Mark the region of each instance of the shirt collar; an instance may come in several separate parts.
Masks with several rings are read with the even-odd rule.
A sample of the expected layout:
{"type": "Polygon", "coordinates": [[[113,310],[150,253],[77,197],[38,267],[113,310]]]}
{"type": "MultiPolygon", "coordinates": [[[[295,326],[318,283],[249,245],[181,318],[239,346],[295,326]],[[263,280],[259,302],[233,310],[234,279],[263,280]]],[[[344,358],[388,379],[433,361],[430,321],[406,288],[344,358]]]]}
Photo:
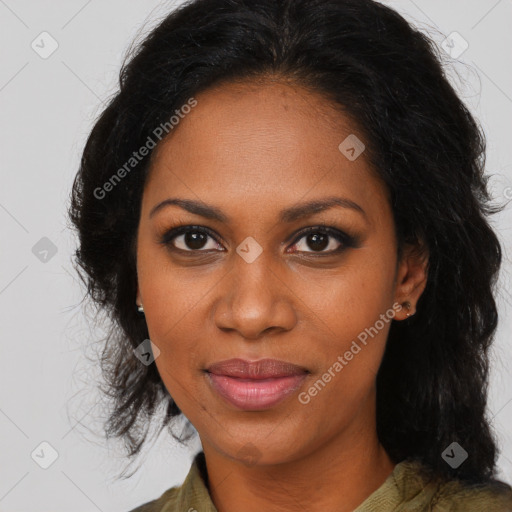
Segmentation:
{"type": "MultiPolygon", "coordinates": [[[[433,490],[421,475],[421,464],[410,460],[405,460],[395,466],[392,472],[381,486],[377,489],[354,510],[354,512],[369,512],[383,509],[378,507],[385,503],[389,510],[407,500],[425,498],[424,493],[430,494],[433,490]]],[[[188,475],[177,491],[176,500],[181,510],[187,511],[194,509],[203,512],[218,512],[211,498],[208,485],[208,479],[204,452],[199,451],[194,458],[188,475]]]]}

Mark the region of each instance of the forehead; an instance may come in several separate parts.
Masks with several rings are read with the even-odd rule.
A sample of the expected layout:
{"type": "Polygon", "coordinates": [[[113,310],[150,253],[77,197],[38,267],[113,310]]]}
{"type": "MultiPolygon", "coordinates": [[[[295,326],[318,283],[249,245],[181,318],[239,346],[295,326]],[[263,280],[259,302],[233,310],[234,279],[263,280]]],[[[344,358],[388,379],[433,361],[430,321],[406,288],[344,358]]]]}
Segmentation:
{"type": "Polygon", "coordinates": [[[352,137],[364,141],[364,137],[356,123],[322,95],[297,86],[279,82],[249,83],[225,84],[203,92],[195,97],[197,104],[189,113],[183,116],[168,137],[162,141],[154,152],[145,192],[147,202],[154,203],[168,196],[180,196],[225,204],[236,205],[241,202],[248,208],[272,209],[300,201],[338,193],[358,202],[383,202],[386,194],[384,187],[367,162],[364,152],[354,160],[349,159],[339,148],[341,142],[352,137]]]}

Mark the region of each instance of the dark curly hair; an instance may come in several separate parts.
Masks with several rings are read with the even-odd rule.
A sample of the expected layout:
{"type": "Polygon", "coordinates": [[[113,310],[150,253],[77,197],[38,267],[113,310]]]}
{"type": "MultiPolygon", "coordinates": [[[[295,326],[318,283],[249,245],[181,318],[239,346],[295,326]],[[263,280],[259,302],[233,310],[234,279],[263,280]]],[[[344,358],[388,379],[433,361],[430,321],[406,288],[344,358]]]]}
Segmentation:
{"type": "Polygon", "coordinates": [[[149,336],[145,319],[136,313],[136,237],[143,190],[152,150],[106,194],[98,192],[160,126],[193,96],[215,85],[236,81],[283,80],[318,92],[362,127],[367,148],[365,155],[388,189],[398,238],[398,255],[405,242],[425,241],[429,251],[428,283],[417,305],[417,314],[403,322],[392,321],[385,354],[377,378],[377,420],[379,440],[395,463],[409,457],[420,461],[436,475],[473,482],[492,481],[495,477],[496,446],[486,414],[488,378],[488,350],[498,324],[494,293],[502,256],[499,240],[485,218],[501,209],[492,203],[484,174],[485,144],[484,134],[445,76],[440,55],[431,39],[410,25],[396,11],[371,0],[190,0],[168,15],[127,56],[121,70],[119,90],[100,115],[87,140],[70,198],[69,216],[80,237],[74,264],[95,305],[108,315],[112,327],[101,358],[106,393],[113,405],[105,426],[106,435],[123,439],[131,459],[139,452],[158,409],[162,407],[160,431],[182,414],[166,389],[154,364],[145,367],[133,356],[133,349],[149,336]],[[440,456],[444,449],[456,440],[470,455],[457,469],[450,468],[440,456]]]}

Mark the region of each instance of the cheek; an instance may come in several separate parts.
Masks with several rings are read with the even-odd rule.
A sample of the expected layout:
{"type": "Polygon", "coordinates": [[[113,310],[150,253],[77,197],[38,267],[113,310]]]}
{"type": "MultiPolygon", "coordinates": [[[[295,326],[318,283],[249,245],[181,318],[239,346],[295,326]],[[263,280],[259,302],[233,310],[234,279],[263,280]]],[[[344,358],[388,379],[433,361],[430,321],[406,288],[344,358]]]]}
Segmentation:
{"type": "Polygon", "coordinates": [[[202,368],[204,364],[205,348],[204,333],[201,329],[202,323],[194,321],[194,315],[198,314],[197,310],[199,306],[195,303],[187,304],[182,300],[168,300],[157,304],[150,304],[151,313],[147,320],[150,339],[160,348],[160,355],[154,360],[161,378],[166,388],[180,408],[189,418],[201,413],[202,406],[199,406],[206,401],[198,395],[198,382],[203,379],[202,368]]]}
{"type": "Polygon", "coordinates": [[[302,304],[302,311],[312,313],[306,322],[322,325],[334,340],[339,340],[339,345],[356,338],[361,332],[370,327],[392,306],[394,293],[394,260],[390,251],[378,253],[368,248],[353,252],[343,264],[327,273],[322,273],[315,269],[305,269],[301,271],[300,278],[291,286],[302,304]]]}
{"type": "Polygon", "coordinates": [[[317,364],[316,370],[309,382],[298,397],[299,407],[305,418],[323,418],[323,429],[327,432],[334,433],[338,431],[341,425],[347,425],[354,418],[364,411],[373,411],[373,404],[376,379],[385,349],[388,334],[394,314],[389,302],[383,299],[386,281],[381,281],[382,288],[378,289],[373,280],[373,287],[363,288],[356,272],[353,279],[345,279],[330,291],[328,304],[317,311],[322,321],[315,324],[325,333],[318,339],[315,347],[306,347],[305,355],[317,364]],[[368,289],[368,293],[361,292],[368,289]]]}
{"type": "Polygon", "coordinates": [[[141,248],[138,255],[138,280],[143,300],[147,325],[150,339],[159,348],[160,353],[155,362],[166,387],[179,404],[178,397],[185,395],[187,384],[191,377],[187,372],[201,367],[202,358],[201,347],[204,351],[204,334],[200,331],[205,322],[198,320],[199,315],[203,314],[208,292],[214,285],[216,281],[206,278],[190,279],[192,273],[171,265],[164,249],[145,250],[141,248]]]}
{"type": "MultiPolygon", "coordinates": [[[[142,240],[138,252],[138,282],[145,308],[145,314],[151,339],[159,345],[169,345],[168,351],[175,351],[173,340],[178,340],[182,342],[197,340],[195,334],[191,329],[198,329],[201,323],[194,321],[205,306],[209,294],[214,288],[219,278],[217,274],[199,266],[192,268],[172,264],[170,256],[164,247],[156,247],[154,242],[147,240],[142,240]]],[[[190,350],[194,348],[182,345],[184,350],[190,350]]]]}
{"type": "MultiPolygon", "coordinates": [[[[308,331],[314,339],[314,328],[321,332],[319,344],[314,347],[315,355],[313,359],[320,363],[317,369],[317,377],[325,383],[326,392],[321,381],[311,392],[311,396],[323,394],[324,399],[314,400],[319,408],[342,396],[346,407],[352,403],[354,408],[362,397],[373,389],[376,377],[384,352],[389,331],[395,312],[393,308],[394,280],[394,262],[392,250],[378,253],[369,250],[361,251],[328,278],[321,280],[312,272],[311,277],[303,280],[301,291],[305,306],[304,311],[310,311],[311,315],[305,322],[309,324],[308,331]]],[[[311,354],[312,347],[304,347],[311,354]]]]}

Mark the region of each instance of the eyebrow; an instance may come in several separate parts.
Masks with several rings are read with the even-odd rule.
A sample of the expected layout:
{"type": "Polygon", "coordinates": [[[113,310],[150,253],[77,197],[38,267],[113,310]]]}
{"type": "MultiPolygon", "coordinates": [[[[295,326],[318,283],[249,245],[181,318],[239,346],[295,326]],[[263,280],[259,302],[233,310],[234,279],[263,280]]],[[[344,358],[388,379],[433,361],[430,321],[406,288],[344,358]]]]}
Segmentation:
{"type": "MultiPolygon", "coordinates": [[[[350,199],[335,196],[317,200],[314,200],[296,205],[282,210],[279,215],[279,222],[290,223],[317,213],[324,211],[333,207],[338,206],[356,211],[366,218],[366,213],[362,207],[350,199]]],[[[230,219],[217,207],[198,201],[186,199],[174,198],[169,198],[162,201],[153,207],[148,218],[152,218],[157,212],[170,205],[176,205],[191,213],[213,220],[221,222],[228,223],[230,219]]]]}

